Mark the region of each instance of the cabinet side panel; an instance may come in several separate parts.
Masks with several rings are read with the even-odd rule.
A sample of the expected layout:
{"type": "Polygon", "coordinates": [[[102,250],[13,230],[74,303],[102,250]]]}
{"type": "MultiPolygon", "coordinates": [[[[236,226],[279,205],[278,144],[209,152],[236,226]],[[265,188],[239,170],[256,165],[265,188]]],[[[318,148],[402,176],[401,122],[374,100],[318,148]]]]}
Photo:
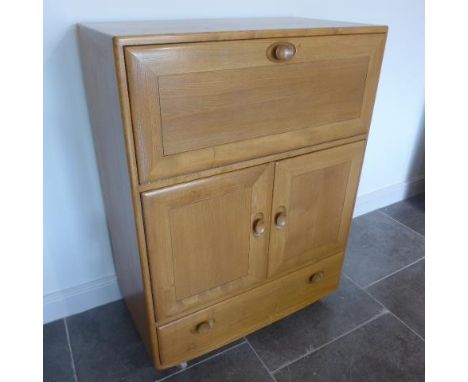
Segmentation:
{"type": "Polygon", "coordinates": [[[121,292],[125,300],[135,324],[147,349],[152,355],[153,360],[158,363],[156,334],[154,328],[154,315],[152,307],[145,304],[148,298],[145,294],[143,277],[144,267],[140,261],[137,230],[133,205],[132,188],[127,159],[123,125],[121,116],[112,41],[109,37],[84,27],[78,26],[82,66],[86,90],[89,114],[91,122],[105,208],[114,262],[121,292]]]}

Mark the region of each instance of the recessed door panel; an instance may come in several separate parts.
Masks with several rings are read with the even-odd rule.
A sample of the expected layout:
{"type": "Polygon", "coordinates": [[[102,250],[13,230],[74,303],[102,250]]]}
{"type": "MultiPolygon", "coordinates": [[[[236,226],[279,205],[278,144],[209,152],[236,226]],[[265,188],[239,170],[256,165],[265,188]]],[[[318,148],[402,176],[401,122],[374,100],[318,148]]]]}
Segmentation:
{"type": "Polygon", "coordinates": [[[276,163],[272,218],[269,269],[270,276],[297,268],[338,252],[344,251],[356,194],[364,149],[364,141],[313,153],[282,161],[276,163]]]}
{"type": "Polygon", "coordinates": [[[238,171],[146,193],[142,195],[151,276],[158,320],[164,320],[169,317],[199,307],[257,283],[266,278],[269,228],[273,174],[273,164],[238,171]]]}
{"type": "Polygon", "coordinates": [[[141,183],[216,167],[335,140],[367,133],[372,109],[386,34],[357,34],[351,35],[262,39],[139,46],[124,48],[138,168],[141,183]],[[294,53],[285,60],[271,59],[272,48],[286,45],[294,48],[294,53]]]}

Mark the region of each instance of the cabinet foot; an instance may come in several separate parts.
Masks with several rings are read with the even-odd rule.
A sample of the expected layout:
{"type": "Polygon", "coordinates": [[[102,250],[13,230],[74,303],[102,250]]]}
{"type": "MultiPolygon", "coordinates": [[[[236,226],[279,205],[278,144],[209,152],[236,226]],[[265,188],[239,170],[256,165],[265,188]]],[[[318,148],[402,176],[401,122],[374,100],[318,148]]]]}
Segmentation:
{"type": "Polygon", "coordinates": [[[179,364],[179,368],[182,369],[188,368],[186,367],[188,366],[187,362],[182,362],[179,364]]]}

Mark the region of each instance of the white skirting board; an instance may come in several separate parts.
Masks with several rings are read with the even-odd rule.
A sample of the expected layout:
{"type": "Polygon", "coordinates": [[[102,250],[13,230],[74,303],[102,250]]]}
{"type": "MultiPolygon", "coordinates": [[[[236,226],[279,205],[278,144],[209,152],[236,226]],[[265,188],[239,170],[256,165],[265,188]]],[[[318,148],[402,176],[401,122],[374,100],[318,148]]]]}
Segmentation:
{"type": "Polygon", "coordinates": [[[379,190],[358,196],[357,198],[353,216],[356,217],[375,210],[395,203],[424,192],[425,188],[425,182],[424,175],[410,179],[404,182],[388,186],[379,190]]]}
{"type": "MultiPolygon", "coordinates": [[[[44,323],[50,322],[65,317],[82,312],[107,303],[117,300],[121,298],[115,275],[108,275],[99,279],[84,283],[80,285],[60,291],[44,295],[43,318],[44,323]]],[[[354,213],[354,217],[364,214],[397,202],[418,194],[424,192],[424,175],[405,182],[397,184],[369,193],[358,196],[355,207],[354,213]]]]}
{"type": "Polygon", "coordinates": [[[117,282],[116,275],[106,275],[99,279],[88,282],[66,289],[44,295],[43,302],[43,322],[45,323],[85,311],[104,304],[120,299],[121,297],[117,282]]]}

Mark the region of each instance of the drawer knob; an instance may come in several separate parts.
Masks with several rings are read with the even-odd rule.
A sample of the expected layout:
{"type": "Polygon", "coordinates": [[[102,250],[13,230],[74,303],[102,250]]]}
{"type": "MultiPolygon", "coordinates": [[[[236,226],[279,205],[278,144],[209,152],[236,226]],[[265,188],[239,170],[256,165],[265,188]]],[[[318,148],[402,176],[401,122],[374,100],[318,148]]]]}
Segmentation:
{"type": "Polygon", "coordinates": [[[275,224],[278,229],[283,229],[287,224],[287,217],[285,213],[281,212],[277,214],[275,220],[275,224]]]}
{"type": "Polygon", "coordinates": [[[199,334],[204,334],[210,331],[214,324],[214,320],[210,319],[211,320],[204,321],[196,325],[195,330],[196,333],[199,334]]]}
{"type": "Polygon", "coordinates": [[[272,53],[273,58],[277,60],[278,61],[288,61],[293,58],[296,52],[296,49],[294,45],[290,43],[280,43],[273,48],[272,53]]]}
{"type": "Polygon", "coordinates": [[[314,273],[314,274],[310,276],[309,281],[310,284],[316,283],[322,280],[324,276],[324,272],[320,271],[321,272],[314,273]]]}
{"type": "Polygon", "coordinates": [[[265,223],[263,218],[258,218],[260,219],[256,219],[253,224],[253,232],[255,237],[260,237],[265,233],[266,227],[265,223]]]}

